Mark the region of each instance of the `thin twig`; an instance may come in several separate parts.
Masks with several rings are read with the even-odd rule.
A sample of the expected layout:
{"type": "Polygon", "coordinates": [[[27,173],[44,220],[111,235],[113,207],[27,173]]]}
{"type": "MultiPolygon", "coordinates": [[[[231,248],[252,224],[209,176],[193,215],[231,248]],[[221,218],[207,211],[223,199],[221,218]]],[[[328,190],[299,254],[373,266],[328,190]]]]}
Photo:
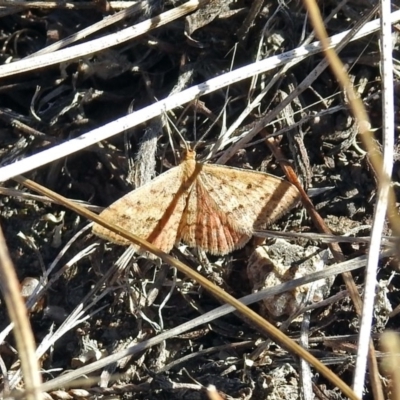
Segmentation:
{"type": "Polygon", "coordinates": [[[27,311],[19,289],[19,282],[9,255],[1,227],[0,229],[0,287],[4,297],[10,317],[14,324],[14,333],[20,359],[25,382],[26,396],[27,400],[40,400],[42,397],[40,386],[42,381],[39,371],[39,366],[35,354],[36,345],[29,321],[27,311]]]}
{"type": "Polygon", "coordinates": [[[381,36],[382,106],[382,117],[383,163],[378,186],[377,199],[372,227],[371,238],[365,282],[364,291],[363,307],[360,327],[356,365],[353,381],[353,387],[356,393],[361,396],[363,392],[369,346],[373,315],[375,295],[375,291],[378,263],[378,255],[389,199],[389,195],[393,165],[394,133],[394,109],[393,76],[392,43],[392,31],[390,23],[387,20],[387,15],[391,10],[391,2],[387,0],[382,0],[380,14],[382,23],[381,36]]]}

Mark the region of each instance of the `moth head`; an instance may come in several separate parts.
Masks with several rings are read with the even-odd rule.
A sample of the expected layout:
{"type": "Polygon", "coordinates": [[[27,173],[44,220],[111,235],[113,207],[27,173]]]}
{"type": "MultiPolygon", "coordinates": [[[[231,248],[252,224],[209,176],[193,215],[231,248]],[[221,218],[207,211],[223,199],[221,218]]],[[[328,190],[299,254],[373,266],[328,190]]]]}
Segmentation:
{"type": "Polygon", "coordinates": [[[182,161],[195,160],[196,154],[195,150],[189,147],[182,151],[182,161]]]}

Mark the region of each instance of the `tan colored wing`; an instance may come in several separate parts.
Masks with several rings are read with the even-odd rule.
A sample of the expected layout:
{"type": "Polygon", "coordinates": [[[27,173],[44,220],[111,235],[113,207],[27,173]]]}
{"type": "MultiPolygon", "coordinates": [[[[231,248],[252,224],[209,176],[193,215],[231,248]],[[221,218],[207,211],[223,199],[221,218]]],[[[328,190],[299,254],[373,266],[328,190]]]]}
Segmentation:
{"type": "Polygon", "coordinates": [[[190,246],[198,246],[212,254],[223,255],[244,246],[250,238],[254,230],[263,228],[276,220],[299,201],[300,195],[297,189],[290,183],[274,176],[260,172],[243,170],[230,167],[214,165],[202,165],[202,168],[188,198],[188,203],[179,229],[182,240],[190,246]]]}
{"type": "MultiPolygon", "coordinates": [[[[112,204],[99,215],[111,222],[148,241],[165,252],[169,252],[175,243],[177,238],[177,233],[188,194],[187,190],[182,183],[182,170],[181,165],[169,170],[143,186],[127,194],[112,204]]],[[[93,232],[100,237],[120,245],[128,245],[132,243],[97,224],[93,226],[93,232]]],[[[137,246],[136,251],[140,251],[137,246]]]]}
{"type": "Polygon", "coordinates": [[[229,217],[222,208],[219,203],[220,198],[216,201],[200,181],[196,181],[192,188],[179,230],[180,237],[183,242],[192,247],[198,247],[214,255],[225,255],[236,249],[244,246],[251,237],[252,230],[242,229],[231,222],[229,217]]]}

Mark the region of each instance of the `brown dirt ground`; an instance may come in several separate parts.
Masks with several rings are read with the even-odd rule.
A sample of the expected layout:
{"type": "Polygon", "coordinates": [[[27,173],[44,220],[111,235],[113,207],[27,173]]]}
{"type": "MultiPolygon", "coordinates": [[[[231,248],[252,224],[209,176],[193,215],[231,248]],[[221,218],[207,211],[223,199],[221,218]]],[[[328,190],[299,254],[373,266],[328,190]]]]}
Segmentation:
{"type": "MultiPolygon", "coordinates": [[[[133,41],[80,61],[2,79],[0,90],[0,164],[5,165],[82,134],[169,95],[178,82],[185,88],[228,71],[231,67],[234,46],[238,43],[232,69],[254,62],[258,50],[263,58],[296,48],[312,30],[305,13],[302,3],[291,2],[271,19],[278,3],[266,1],[245,37],[243,28],[252,1],[225,3],[225,14],[193,32],[190,40],[184,35],[184,20],[171,23],[133,41]],[[40,132],[42,136],[31,134],[10,121],[5,112],[13,111],[15,119],[40,132]],[[269,20],[263,45],[259,48],[263,30],[269,20]],[[38,98],[32,100],[39,85],[38,98]],[[32,115],[31,106],[41,120],[32,115]]],[[[244,361],[256,348],[262,335],[238,316],[231,314],[193,333],[193,337],[175,338],[148,350],[110,371],[118,375],[105,380],[107,389],[99,389],[96,384],[82,385],[90,397],[100,393],[115,398],[156,399],[194,399],[207,398],[199,385],[213,384],[229,398],[298,398],[299,373],[297,360],[274,344],[266,354],[247,367],[244,361]],[[208,353],[171,365],[183,357],[208,348],[208,353]]],[[[281,147],[306,187],[324,189],[312,199],[316,208],[337,235],[358,227],[357,236],[368,236],[376,193],[376,184],[367,158],[351,140],[355,127],[344,96],[328,68],[292,105],[294,122],[310,116],[298,127],[282,135],[281,147]],[[312,115],[341,105],[340,110],[316,119],[312,115]]],[[[97,354],[110,354],[131,341],[140,341],[156,334],[149,320],[160,324],[159,307],[171,290],[174,274],[172,269],[134,257],[118,280],[102,285],[96,295],[106,294],[87,311],[94,314],[62,336],[41,360],[45,381],[73,368],[92,362],[97,354]],[[142,298],[154,287],[159,289],[152,304],[142,298]],[[84,361],[80,360],[89,344],[97,350],[84,361]]],[[[177,152],[171,149],[171,140],[178,149],[180,138],[174,133],[170,139],[166,127],[153,131],[150,122],[93,147],[26,174],[29,178],[69,198],[82,200],[98,206],[107,206],[133,188],[139,163],[149,166],[154,160],[156,175],[176,164],[177,152]]],[[[0,196],[1,225],[20,281],[27,277],[39,278],[65,245],[88,222],[60,206],[20,197],[0,196]],[[20,232],[30,238],[31,243],[20,236],[20,232]]],[[[1,62],[20,59],[115,12],[101,9],[104,4],[93,3],[91,10],[53,10],[27,9],[0,18],[1,62]]],[[[122,247],[102,244],[95,252],[65,268],[46,293],[44,309],[29,314],[36,341],[40,343],[50,330],[56,329],[85,298],[123,252],[122,247]]],[[[326,345],[317,339],[342,335],[341,344],[355,344],[358,323],[351,301],[347,298],[311,313],[310,351],[350,385],[354,361],[351,351],[326,345]]],[[[370,116],[377,140],[381,137],[379,49],[377,33],[348,45],[340,55],[357,87],[370,116]]],[[[224,89],[203,97],[204,108],[177,109],[169,115],[187,141],[196,141],[225,107],[226,126],[230,126],[247,105],[250,80],[231,85],[227,105],[224,89]]],[[[251,244],[227,257],[210,257],[208,267],[191,249],[181,258],[198,269],[237,298],[252,292],[245,270],[252,249],[251,244]]],[[[178,272],[175,288],[162,311],[164,329],[174,327],[218,306],[218,302],[178,272]]],[[[316,55],[291,68],[278,82],[241,126],[250,124],[272,109],[306,77],[323,56],[316,55]]],[[[266,171],[282,177],[282,171],[263,142],[244,148],[229,161],[228,165],[266,171]]],[[[351,1],[326,26],[330,35],[349,29],[367,8],[358,1],[351,1]]],[[[270,228],[292,232],[317,232],[299,206],[270,228]]],[[[87,232],[75,240],[52,273],[50,279],[78,252],[99,240],[87,232]]],[[[14,339],[10,334],[0,348],[7,369],[15,371],[14,339]]],[[[221,129],[219,118],[199,148],[199,158],[204,158],[221,129]]],[[[315,374],[313,383],[329,398],[342,398],[339,392],[326,380],[315,374]]],[[[368,246],[343,244],[342,249],[348,259],[364,254],[368,246]]],[[[396,276],[392,281],[387,296],[393,308],[399,303],[396,276]]],[[[398,316],[376,324],[374,332],[399,326],[398,316]]],[[[128,19],[102,31],[98,36],[135,24],[139,19],[128,19]]],[[[258,79],[252,98],[268,83],[273,74],[265,74],[258,79]]],[[[0,332],[9,324],[5,304],[0,302],[0,332]]],[[[394,269],[390,263],[383,262],[378,279],[388,279],[394,269]]],[[[301,324],[297,320],[288,327],[287,335],[297,338],[301,324]]],[[[169,2],[154,2],[154,16],[173,5],[169,2]]],[[[338,276],[329,292],[333,295],[344,289],[343,280],[338,276]]],[[[286,127],[289,122],[282,120],[267,128],[270,134],[286,127]]],[[[297,244],[327,248],[322,242],[301,239],[297,244]]],[[[337,2],[325,1],[322,12],[327,17],[337,2]]],[[[363,286],[363,272],[354,272],[354,278],[361,291],[363,286]]],[[[393,181],[399,180],[397,147],[393,181]]],[[[12,181],[7,181],[5,187],[26,190],[12,181]]],[[[370,398],[370,388],[367,383],[365,398],[370,398]]],[[[99,370],[90,377],[100,378],[99,370]]]]}

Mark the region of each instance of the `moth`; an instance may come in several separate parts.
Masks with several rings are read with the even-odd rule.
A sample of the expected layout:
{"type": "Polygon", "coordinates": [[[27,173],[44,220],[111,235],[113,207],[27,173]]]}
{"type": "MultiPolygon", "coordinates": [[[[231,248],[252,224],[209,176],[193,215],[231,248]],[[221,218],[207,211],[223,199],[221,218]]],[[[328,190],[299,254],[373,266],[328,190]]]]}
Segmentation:
{"type": "MultiPolygon", "coordinates": [[[[132,191],[116,201],[103,211],[100,216],[146,240],[167,253],[181,241],[191,247],[196,247],[214,255],[225,255],[244,246],[251,238],[255,230],[263,229],[275,221],[299,202],[300,194],[296,187],[287,181],[266,173],[213,164],[203,164],[195,160],[196,152],[188,147],[183,154],[182,162],[144,185],[132,191]]],[[[131,242],[95,223],[92,231],[99,237],[120,245],[130,245],[131,242]]],[[[135,249],[139,254],[145,251],[136,245],[135,249]]]]}

